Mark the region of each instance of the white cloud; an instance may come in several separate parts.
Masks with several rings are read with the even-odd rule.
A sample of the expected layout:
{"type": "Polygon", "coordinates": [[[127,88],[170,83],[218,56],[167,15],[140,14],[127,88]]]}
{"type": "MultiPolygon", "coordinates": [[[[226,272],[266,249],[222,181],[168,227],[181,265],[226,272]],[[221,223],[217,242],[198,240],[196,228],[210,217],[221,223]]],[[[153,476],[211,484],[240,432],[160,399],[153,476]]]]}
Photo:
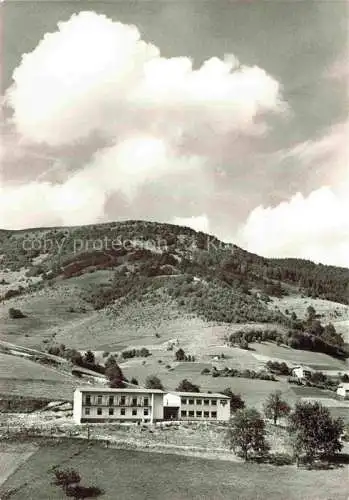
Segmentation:
{"type": "Polygon", "coordinates": [[[155,181],[173,170],[177,172],[191,170],[194,174],[200,172],[204,164],[204,159],[193,156],[188,158],[175,155],[171,149],[162,141],[148,136],[138,136],[124,141],[96,153],[89,164],[69,177],[66,181],[60,184],[55,184],[35,181],[25,185],[10,185],[0,184],[0,227],[7,228],[32,227],[38,225],[74,225],[91,223],[103,218],[105,204],[110,194],[119,191],[132,201],[141,185],[155,181]]]}
{"type": "MultiPolygon", "coordinates": [[[[9,184],[8,179],[0,185],[0,226],[12,228],[46,224],[81,224],[102,219],[108,195],[120,191],[131,201],[144,183],[152,183],[174,172],[191,172],[194,179],[198,178],[200,170],[218,160],[224,149],[237,150],[232,143],[242,135],[254,138],[265,131],[264,113],[283,113],[288,106],[282,101],[280,84],[261,68],[242,66],[234,56],[228,56],[223,60],[214,57],[195,70],[189,57],[164,58],[157,47],[142,40],[137,27],[125,25],[93,12],[82,12],[59,24],[56,32],[46,34],[31,53],[25,54],[13,75],[14,84],[6,91],[6,105],[13,110],[12,123],[16,132],[10,142],[17,142],[23,164],[23,152],[41,150],[54,157],[67,147],[71,154],[82,144],[91,144],[91,134],[96,132],[105,145],[102,149],[96,149],[90,161],[74,167],[73,174],[67,157],[63,160],[64,170],[56,163],[33,177],[37,180],[24,186],[9,184]],[[53,170],[60,170],[61,175],[51,176],[53,170]],[[42,181],[54,179],[55,184],[42,181]]],[[[6,152],[7,164],[15,163],[13,148],[8,147],[6,152]]]]}
{"type": "Polygon", "coordinates": [[[58,225],[71,225],[86,224],[97,220],[103,213],[105,198],[103,193],[90,184],[77,183],[73,180],[61,185],[54,185],[42,182],[33,182],[20,186],[12,185],[0,186],[0,227],[6,229],[58,225]]]}
{"type": "Polygon", "coordinates": [[[206,214],[204,214],[199,216],[185,217],[174,217],[171,223],[175,224],[175,225],[188,227],[200,232],[208,233],[209,231],[209,220],[206,214]]]}
{"type": "Polygon", "coordinates": [[[69,144],[85,138],[94,131],[113,137],[138,132],[150,132],[155,136],[176,137],[189,136],[194,139],[203,135],[208,137],[214,133],[220,135],[238,131],[254,135],[261,128],[254,123],[256,117],[265,112],[282,112],[286,106],[281,99],[279,83],[260,68],[241,66],[233,55],[222,60],[215,58],[208,60],[197,70],[193,70],[191,61],[188,57],[162,58],[158,48],[142,40],[136,27],[114,22],[106,17],[92,12],[82,12],[65,22],[59,23],[57,32],[47,34],[30,54],[24,55],[22,61],[13,74],[14,83],[7,93],[7,102],[14,110],[14,121],[19,132],[30,141],[47,143],[52,145],[69,144]]]}
{"type": "Polygon", "coordinates": [[[347,139],[349,131],[349,121],[332,126],[323,136],[318,139],[301,143],[288,150],[278,152],[275,156],[279,162],[286,158],[292,158],[302,165],[303,172],[313,168],[321,168],[327,172],[327,177],[333,187],[324,186],[311,192],[308,196],[298,193],[287,200],[274,207],[266,207],[260,206],[252,210],[244,225],[242,225],[236,237],[237,243],[249,250],[262,255],[272,257],[300,257],[324,263],[349,267],[349,180],[348,163],[349,153],[347,139]]]}
{"type": "Polygon", "coordinates": [[[270,257],[299,257],[317,261],[322,263],[333,264],[349,267],[349,197],[339,195],[327,186],[312,192],[307,198],[298,193],[288,201],[282,203],[275,207],[257,207],[250,214],[245,225],[241,228],[238,238],[239,244],[249,250],[270,257]]]}

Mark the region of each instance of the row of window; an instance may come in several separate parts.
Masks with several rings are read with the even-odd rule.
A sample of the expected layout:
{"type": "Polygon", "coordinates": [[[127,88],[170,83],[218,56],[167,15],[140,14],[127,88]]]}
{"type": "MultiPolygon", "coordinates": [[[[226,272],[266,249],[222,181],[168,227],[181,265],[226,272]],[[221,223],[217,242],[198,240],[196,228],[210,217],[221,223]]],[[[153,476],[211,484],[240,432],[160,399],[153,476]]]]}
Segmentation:
{"type": "Polygon", "coordinates": [[[203,411],[199,411],[193,412],[195,411],[190,411],[182,410],[181,413],[181,417],[191,417],[202,418],[202,416],[205,418],[213,418],[217,418],[217,413],[216,411],[212,411],[212,412],[207,411],[201,412],[203,411]]]}
{"type": "MultiPolygon", "coordinates": [[[[97,415],[102,417],[103,413],[103,408],[97,408],[97,415]]],[[[114,413],[114,408],[108,408],[108,415],[113,417],[114,413]]],[[[144,407],[143,412],[143,416],[149,416],[149,409],[144,407]]],[[[132,409],[132,415],[135,416],[140,415],[141,411],[139,414],[137,409],[132,409]]],[[[122,415],[122,416],[126,415],[126,409],[121,407],[120,411],[120,415],[122,415]]],[[[85,415],[90,415],[90,408],[86,407],[84,411],[85,415]]]]}
{"type": "Polygon", "coordinates": [[[209,405],[211,401],[211,405],[213,406],[216,406],[217,404],[217,400],[211,399],[213,400],[207,399],[203,399],[205,400],[199,399],[193,399],[181,398],[181,404],[184,405],[188,404],[191,405],[195,405],[193,404],[200,405],[209,405]]]}
{"type": "MultiPolygon", "coordinates": [[[[140,405],[145,406],[149,406],[149,398],[145,397],[146,398],[141,398],[133,397],[130,401],[130,406],[135,406],[140,405]]],[[[113,396],[109,396],[108,399],[108,405],[111,406],[117,404],[121,406],[125,406],[126,404],[126,396],[121,396],[117,401],[113,396]]],[[[85,399],[85,403],[87,406],[91,406],[91,396],[86,394],[85,399]]],[[[97,404],[102,406],[103,402],[103,396],[98,394],[97,399],[97,404]]]]}

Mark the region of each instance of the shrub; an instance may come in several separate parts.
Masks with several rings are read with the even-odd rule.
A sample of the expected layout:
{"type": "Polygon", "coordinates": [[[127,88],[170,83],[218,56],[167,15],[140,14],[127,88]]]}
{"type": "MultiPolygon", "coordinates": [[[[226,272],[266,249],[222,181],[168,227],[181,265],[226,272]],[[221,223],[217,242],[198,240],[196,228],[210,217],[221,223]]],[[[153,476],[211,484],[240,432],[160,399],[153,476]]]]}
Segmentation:
{"type": "Polygon", "coordinates": [[[202,375],[206,375],[210,374],[210,369],[206,367],[207,368],[204,368],[201,372],[202,375]]]}
{"type": "Polygon", "coordinates": [[[12,308],[11,308],[8,310],[9,316],[11,319],[18,319],[25,318],[26,316],[20,309],[12,308]]]}
{"type": "Polygon", "coordinates": [[[177,388],[176,387],[176,391],[181,392],[200,392],[200,388],[199,387],[188,380],[187,379],[183,379],[179,384],[177,388]]]}
{"type": "Polygon", "coordinates": [[[148,389],[157,389],[164,390],[164,387],[160,379],[155,375],[152,375],[147,377],[145,383],[145,387],[148,389]]]}

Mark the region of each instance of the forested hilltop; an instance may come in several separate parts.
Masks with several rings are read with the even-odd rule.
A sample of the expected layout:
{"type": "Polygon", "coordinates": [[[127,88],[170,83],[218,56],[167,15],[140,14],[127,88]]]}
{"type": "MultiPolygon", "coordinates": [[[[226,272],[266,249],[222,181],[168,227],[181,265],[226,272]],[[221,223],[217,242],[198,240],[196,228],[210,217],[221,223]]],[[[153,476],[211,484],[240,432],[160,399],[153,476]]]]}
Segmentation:
{"type": "MultiPolygon", "coordinates": [[[[101,310],[118,301],[124,304],[146,299],[155,303],[170,300],[180,309],[209,321],[232,323],[258,322],[263,323],[279,323],[290,330],[294,345],[298,344],[306,348],[326,351],[326,346],[314,347],[313,341],[299,339],[299,332],[321,338],[324,332],[312,326],[308,319],[291,317],[269,305],[270,297],[299,296],[325,299],[343,304],[349,304],[349,269],[322,265],[299,259],[268,259],[248,252],[234,245],[223,243],[213,236],[184,227],[160,223],[141,221],[127,221],[123,222],[66,228],[46,228],[15,231],[0,231],[2,281],[0,283],[0,295],[3,302],[17,295],[30,294],[35,290],[79,276],[92,275],[101,271],[108,271],[110,278],[107,283],[96,280],[81,290],[81,299],[96,310],[101,310]]],[[[326,337],[321,341],[341,347],[342,343],[331,329],[326,329],[326,337]]]]}

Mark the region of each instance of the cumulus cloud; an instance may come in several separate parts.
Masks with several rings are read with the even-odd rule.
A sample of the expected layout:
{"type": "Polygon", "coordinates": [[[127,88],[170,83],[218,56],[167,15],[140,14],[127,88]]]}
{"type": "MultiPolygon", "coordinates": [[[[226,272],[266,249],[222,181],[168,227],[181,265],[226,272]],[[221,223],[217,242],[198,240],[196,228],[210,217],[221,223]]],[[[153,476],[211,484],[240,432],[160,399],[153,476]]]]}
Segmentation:
{"type": "Polygon", "coordinates": [[[249,250],[270,257],[301,257],[327,264],[336,264],[349,268],[349,179],[348,164],[349,152],[347,141],[349,122],[344,122],[331,127],[324,135],[316,140],[303,142],[287,150],[278,152],[275,156],[281,161],[286,158],[294,158],[301,164],[304,171],[313,168],[326,168],[332,187],[327,185],[312,191],[308,196],[298,192],[289,199],[275,206],[259,206],[252,210],[236,236],[237,243],[249,250]]]}
{"type": "Polygon", "coordinates": [[[324,263],[341,265],[349,268],[349,199],[339,196],[327,186],[313,192],[307,198],[298,192],[288,201],[282,203],[275,207],[258,207],[251,212],[245,225],[241,230],[239,236],[239,241],[245,248],[265,256],[274,257],[292,257],[296,256],[324,263]]]}
{"type": "Polygon", "coordinates": [[[209,219],[206,214],[204,214],[199,216],[185,217],[174,217],[172,221],[171,222],[176,225],[188,227],[200,232],[208,233],[209,231],[209,219]]]}
{"type": "MultiPolygon", "coordinates": [[[[209,59],[196,70],[188,57],[165,58],[161,56],[159,48],[143,40],[137,28],[117,22],[93,12],[82,12],[59,24],[56,32],[46,34],[31,53],[25,54],[13,74],[13,83],[4,96],[7,108],[12,111],[12,143],[16,143],[23,166],[25,156],[30,152],[30,169],[43,150],[47,157],[57,158],[64,149],[67,155],[59,162],[51,160],[43,171],[37,171],[25,186],[12,183],[7,171],[0,184],[0,226],[5,227],[24,227],[30,225],[81,224],[102,219],[108,196],[120,192],[129,200],[134,199],[142,186],[162,180],[173,173],[191,172],[194,179],[227,152],[237,150],[240,137],[253,141],[267,130],[266,118],[269,113],[281,114],[288,108],[282,99],[280,83],[260,68],[242,66],[235,56],[209,59]],[[88,159],[76,166],[77,150],[94,142],[99,143],[88,159]]],[[[5,152],[7,164],[11,166],[18,160],[9,146],[5,152]]]]}
{"type": "Polygon", "coordinates": [[[195,173],[199,173],[204,164],[204,159],[197,157],[186,158],[175,155],[164,142],[150,137],[144,136],[127,140],[97,152],[86,166],[72,175],[64,183],[33,182],[23,185],[10,185],[0,184],[0,227],[9,228],[32,227],[36,225],[74,225],[91,223],[102,219],[104,214],[104,208],[110,194],[119,191],[123,193],[129,200],[133,199],[140,185],[153,182],[172,170],[178,172],[185,171],[189,168],[195,173]]]}
{"type": "Polygon", "coordinates": [[[242,66],[234,56],[228,56],[224,60],[213,58],[207,61],[198,69],[194,70],[190,59],[186,57],[164,58],[157,47],[142,40],[137,27],[122,24],[92,12],[82,12],[66,22],[59,23],[57,31],[45,35],[33,52],[24,55],[13,75],[14,83],[6,94],[7,104],[13,108],[13,119],[19,132],[30,141],[47,143],[53,145],[68,144],[84,139],[95,131],[110,137],[145,131],[176,139],[214,134],[240,133],[255,134],[263,130],[262,123],[256,123],[256,119],[265,112],[282,112],[286,106],[280,97],[280,84],[261,68],[242,66]]]}
{"type": "Polygon", "coordinates": [[[12,185],[0,186],[0,227],[6,229],[58,225],[70,225],[87,224],[98,219],[103,214],[104,194],[92,185],[78,183],[73,179],[62,185],[55,185],[43,182],[32,182],[25,185],[12,185]]]}

